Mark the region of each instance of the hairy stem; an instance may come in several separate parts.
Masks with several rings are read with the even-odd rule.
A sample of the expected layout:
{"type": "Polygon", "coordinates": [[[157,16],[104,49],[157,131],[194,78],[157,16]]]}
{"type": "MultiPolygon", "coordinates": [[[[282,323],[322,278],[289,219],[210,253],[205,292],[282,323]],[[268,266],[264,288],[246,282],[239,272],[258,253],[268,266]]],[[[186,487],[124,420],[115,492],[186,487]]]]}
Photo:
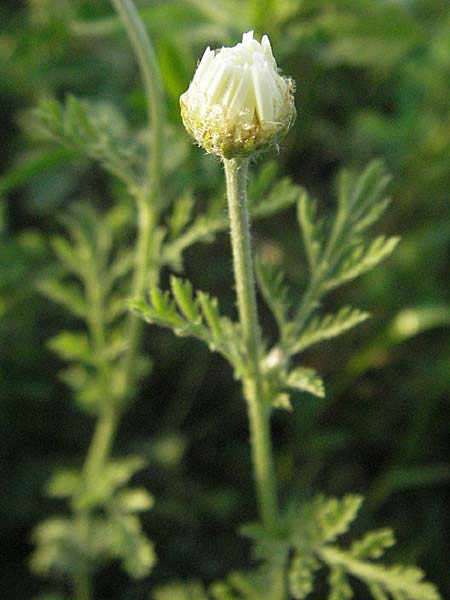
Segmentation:
{"type": "MultiPolygon", "coordinates": [[[[158,283],[159,275],[158,269],[154,269],[152,280],[150,282],[149,272],[150,248],[155,225],[155,211],[143,200],[138,201],[138,232],[135,253],[135,264],[133,276],[132,293],[135,298],[142,299],[147,288],[158,283]]],[[[133,367],[140,345],[143,327],[143,323],[136,315],[129,313],[128,318],[128,349],[124,359],[124,367],[123,387],[125,398],[129,390],[133,382],[133,367]]]]}
{"type": "Polygon", "coordinates": [[[161,187],[162,161],[163,132],[164,128],[164,98],[162,80],[153,46],[140,17],[132,0],[111,0],[121,19],[133,48],[139,67],[145,91],[150,132],[149,174],[150,188],[149,199],[154,206],[159,206],[162,200],[161,187]]]}
{"type": "MultiPolygon", "coordinates": [[[[160,209],[161,199],[163,108],[163,99],[161,79],[152,45],[132,1],[128,0],[111,0],[124,25],[134,49],[140,68],[147,100],[149,123],[151,127],[151,150],[149,154],[148,189],[140,194],[138,199],[138,231],[135,249],[135,262],[132,287],[135,297],[142,297],[148,281],[150,250],[157,214],[160,209]]],[[[135,316],[130,315],[128,327],[128,349],[123,366],[122,390],[112,390],[109,365],[106,356],[106,340],[103,317],[102,301],[95,275],[86,285],[92,312],[89,323],[92,339],[99,357],[99,368],[103,374],[105,385],[105,391],[108,395],[101,410],[85,461],[83,470],[88,484],[95,481],[109,457],[119,423],[124,401],[128,396],[133,376],[133,367],[139,347],[142,326],[135,316]]],[[[76,600],[92,600],[91,578],[88,568],[84,568],[74,575],[74,592],[76,600]]],[[[80,524],[87,525],[87,514],[80,514],[80,524]]]]}
{"type": "MultiPolygon", "coordinates": [[[[146,97],[147,109],[151,140],[150,146],[148,179],[149,185],[149,196],[140,195],[137,199],[138,207],[138,234],[135,253],[135,263],[132,288],[133,296],[141,299],[150,283],[148,274],[151,243],[162,202],[161,184],[162,174],[162,153],[164,118],[164,99],[162,81],[153,46],[132,0],[111,0],[122,21],[134,50],[138,62],[146,97]]],[[[133,375],[133,367],[140,344],[143,322],[130,312],[128,319],[128,349],[124,362],[124,370],[123,387],[125,397],[132,383],[133,375]]],[[[158,269],[154,269],[152,285],[156,285],[159,277],[158,269]]]]}
{"type": "Polygon", "coordinates": [[[252,260],[250,232],[250,225],[247,202],[247,189],[248,159],[224,159],[224,165],[226,178],[234,272],[239,316],[246,350],[248,370],[243,383],[243,390],[248,407],[253,465],[260,515],[268,530],[273,530],[277,519],[278,507],[270,427],[270,405],[265,395],[260,367],[261,347],[261,339],[257,311],[254,271],[252,260]]]}

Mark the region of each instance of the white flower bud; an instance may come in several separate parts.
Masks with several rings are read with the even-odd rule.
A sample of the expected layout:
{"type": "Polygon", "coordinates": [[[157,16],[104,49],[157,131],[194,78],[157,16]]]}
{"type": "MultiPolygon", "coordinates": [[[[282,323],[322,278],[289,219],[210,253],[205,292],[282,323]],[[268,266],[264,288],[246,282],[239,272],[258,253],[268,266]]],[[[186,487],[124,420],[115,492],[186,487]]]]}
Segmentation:
{"type": "Polygon", "coordinates": [[[199,63],[194,77],[188,89],[180,98],[182,119],[187,130],[206,151],[227,158],[247,156],[257,151],[277,146],[292,124],[296,115],[293,96],[294,88],[293,80],[283,77],[278,71],[268,37],[264,35],[260,43],[253,38],[253,31],[243,34],[242,42],[231,48],[225,47],[215,52],[208,47],[199,63]]]}

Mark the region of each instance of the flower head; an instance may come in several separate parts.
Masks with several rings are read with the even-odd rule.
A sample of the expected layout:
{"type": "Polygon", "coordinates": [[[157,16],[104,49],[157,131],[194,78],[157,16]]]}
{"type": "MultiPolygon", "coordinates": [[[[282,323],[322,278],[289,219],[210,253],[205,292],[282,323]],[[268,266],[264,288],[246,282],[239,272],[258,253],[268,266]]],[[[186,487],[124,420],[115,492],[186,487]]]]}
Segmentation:
{"type": "Polygon", "coordinates": [[[296,114],[293,97],[294,81],[284,77],[278,71],[268,37],[264,35],[260,43],[253,38],[253,31],[243,34],[242,42],[231,48],[227,47],[214,51],[208,47],[199,63],[193,79],[188,89],[180,98],[181,112],[184,125],[189,132],[206,151],[227,158],[250,155],[256,151],[276,147],[287,132],[294,120],[296,114]]]}

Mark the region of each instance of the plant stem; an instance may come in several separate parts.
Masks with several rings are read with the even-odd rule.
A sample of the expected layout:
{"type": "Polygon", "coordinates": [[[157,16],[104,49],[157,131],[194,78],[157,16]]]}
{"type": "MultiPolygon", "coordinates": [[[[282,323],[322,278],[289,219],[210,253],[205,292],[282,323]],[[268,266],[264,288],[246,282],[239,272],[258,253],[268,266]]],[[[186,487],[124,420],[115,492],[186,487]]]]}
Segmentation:
{"type": "Polygon", "coordinates": [[[74,576],[74,598],[77,600],[91,600],[93,596],[92,591],[91,583],[91,579],[89,573],[84,569],[78,572],[74,576]]]}
{"type": "MultiPolygon", "coordinates": [[[[124,25],[134,49],[139,65],[143,81],[147,101],[149,124],[151,128],[151,148],[149,153],[148,190],[142,190],[137,199],[138,209],[138,232],[135,250],[135,262],[132,287],[135,297],[142,297],[148,281],[150,247],[157,216],[161,203],[161,167],[163,120],[163,99],[161,78],[152,46],[141,20],[131,0],[111,0],[124,25]]],[[[142,327],[137,318],[130,314],[128,330],[128,349],[123,366],[123,388],[118,392],[111,389],[111,375],[106,354],[106,340],[103,317],[102,300],[95,274],[86,285],[92,311],[89,324],[93,341],[100,358],[99,367],[104,374],[105,392],[110,392],[111,398],[107,399],[98,418],[96,426],[85,461],[83,471],[88,484],[94,483],[108,459],[120,419],[123,403],[128,394],[133,375],[133,366],[139,346],[142,327]]],[[[76,600],[91,600],[92,596],[91,579],[88,568],[84,568],[74,575],[74,592],[76,600]]],[[[87,526],[87,514],[80,514],[80,523],[87,526]]]]}
{"type": "MultiPolygon", "coordinates": [[[[156,268],[150,283],[149,270],[150,246],[155,224],[155,212],[144,200],[138,202],[138,233],[135,252],[135,263],[132,286],[133,296],[140,299],[144,296],[146,289],[152,285],[157,285],[160,271],[156,268]]],[[[124,361],[124,369],[123,388],[125,397],[132,382],[133,374],[133,367],[140,344],[143,327],[143,322],[135,315],[130,313],[128,316],[128,349],[124,361]]]]}
{"type": "Polygon", "coordinates": [[[265,395],[260,365],[261,351],[261,339],[257,311],[254,271],[252,260],[249,218],[247,196],[248,159],[224,159],[224,165],[226,178],[235,283],[239,315],[247,356],[247,373],[243,382],[244,395],[247,402],[250,428],[253,468],[260,514],[264,524],[268,530],[273,530],[277,519],[278,507],[270,427],[270,405],[265,395]]]}
{"type": "Polygon", "coordinates": [[[88,482],[95,482],[98,475],[109,456],[119,421],[120,413],[116,406],[108,403],[99,416],[84,464],[84,473],[88,482]]]}
{"type": "Polygon", "coordinates": [[[164,99],[162,79],[153,46],[140,17],[132,0],[111,0],[123,23],[138,62],[147,102],[147,109],[151,140],[149,158],[149,173],[150,189],[149,200],[155,206],[160,206],[162,197],[161,190],[162,156],[164,121],[164,99]]]}
{"type": "MultiPolygon", "coordinates": [[[[164,99],[162,81],[153,46],[132,0],[111,0],[122,21],[133,48],[139,67],[146,97],[148,118],[151,138],[150,143],[148,178],[149,186],[149,193],[147,197],[141,195],[137,198],[138,210],[138,236],[135,253],[135,263],[133,281],[133,295],[137,298],[142,298],[149,283],[148,272],[149,268],[150,248],[159,212],[162,206],[161,182],[162,176],[162,155],[164,120],[164,99]]],[[[143,322],[130,312],[128,319],[128,349],[124,363],[123,391],[125,397],[132,383],[133,367],[139,346],[142,333],[143,322]]],[[[158,269],[155,269],[152,285],[156,285],[159,277],[158,269]]]]}

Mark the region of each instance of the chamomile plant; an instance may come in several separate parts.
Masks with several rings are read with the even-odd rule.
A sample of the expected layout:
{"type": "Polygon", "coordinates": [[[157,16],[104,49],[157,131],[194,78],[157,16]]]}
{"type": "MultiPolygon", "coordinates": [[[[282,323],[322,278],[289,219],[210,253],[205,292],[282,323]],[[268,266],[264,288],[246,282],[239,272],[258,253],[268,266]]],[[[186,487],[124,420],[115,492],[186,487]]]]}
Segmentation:
{"type": "Polygon", "coordinates": [[[178,336],[192,336],[201,340],[230,363],[241,386],[248,413],[252,460],[260,522],[243,528],[243,533],[253,541],[256,569],[251,573],[234,573],[225,581],[206,588],[200,583],[172,584],[155,592],[154,599],[279,600],[307,598],[315,589],[315,576],[320,569],[328,569],[328,600],[346,600],[354,597],[352,581],[359,578],[375,600],[438,600],[439,594],[433,585],[424,581],[423,571],[415,567],[385,566],[378,560],[394,542],[392,531],[385,529],[372,532],[350,545],[338,545],[338,537],[347,533],[360,507],[362,498],[352,495],[339,499],[320,496],[300,505],[279,506],[270,424],[273,411],[281,409],[293,410],[292,396],[299,391],[321,397],[326,393],[319,373],[302,365],[301,354],[315,344],[336,337],[366,320],[369,314],[355,307],[344,306],[334,314],[323,312],[322,303],[328,293],[370,271],[391,254],[399,239],[395,237],[374,236],[371,230],[390,203],[385,193],[389,178],[382,163],[376,160],[359,174],[344,172],[340,174],[335,215],[329,222],[323,222],[317,202],[304,190],[296,188],[298,226],[304,242],[309,278],[304,294],[297,294],[283,273],[259,256],[254,257],[250,235],[250,218],[247,188],[251,158],[276,148],[295,120],[294,83],[278,70],[267,35],[259,43],[250,30],[236,46],[215,51],[207,47],[188,90],[180,98],[183,121],[188,131],[202,148],[222,159],[225,173],[230,233],[238,314],[237,319],[223,314],[217,298],[204,291],[196,290],[190,281],[173,276],[170,290],[164,291],[155,286],[150,289],[149,299],[138,298],[129,303],[134,313],[148,322],[171,328],[178,336]],[[270,345],[261,328],[257,308],[256,283],[278,326],[278,340],[270,345]]]}
{"type": "MultiPolygon", "coordinates": [[[[62,145],[74,154],[95,162],[112,178],[115,202],[101,212],[92,202],[82,201],[60,217],[60,232],[50,241],[59,263],[39,285],[41,293],[62,306],[75,320],[73,329],[67,327],[49,341],[49,346],[66,365],[60,377],[71,390],[78,407],[97,421],[82,467],[58,469],[45,487],[47,495],[66,506],[65,513],[42,521],[33,532],[35,548],[30,565],[38,575],[60,579],[59,590],[69,590],[75,600],[89,600],[95,597],[95,575],[97,570],[112,561],[118,562],[130,577],[138,579],[148,576],[156,562],[156,551],[141,526],[140,513],[151,509],[154,500],[149,491],[130,483],[133,476],[146,465],[143,456],[113,457],[114,441],[124,413],[135,399],[142,381],[151,371],[151,361],[142,352],[143,322],[136,314],[127,310],[126,300],[132,297],[144,302],[148,289],[158,285],[161,272],[167,266],[180,271],[184,251],[195,243],[211,241],[216,233],[228,228],[220,196],[203,214],[195,210],[193,195],[187,191],[172,191],[167,182],[183,152],[173,152],[178,146],[165,119],[165,105],[159,69],[150,39],[131,0],[112,0],[134,49],[145,88],[149,124],[142,130],[132,130],[119,108],[107,102],[68,97],[62,102],[52,98],[43,99],[27,121],[34,133],[47,142],[62,145]],[[162,151],[171,144],[171,161],[162,151]]],[[[260,175],[265,197],[253,207],[254,217],[264,217],[293,204],[298,194],[297,187],[287,180],[274,181],[273,168],[260,175]]],[[[210,304],[205,294],[205,307],[210,304]]]]}

